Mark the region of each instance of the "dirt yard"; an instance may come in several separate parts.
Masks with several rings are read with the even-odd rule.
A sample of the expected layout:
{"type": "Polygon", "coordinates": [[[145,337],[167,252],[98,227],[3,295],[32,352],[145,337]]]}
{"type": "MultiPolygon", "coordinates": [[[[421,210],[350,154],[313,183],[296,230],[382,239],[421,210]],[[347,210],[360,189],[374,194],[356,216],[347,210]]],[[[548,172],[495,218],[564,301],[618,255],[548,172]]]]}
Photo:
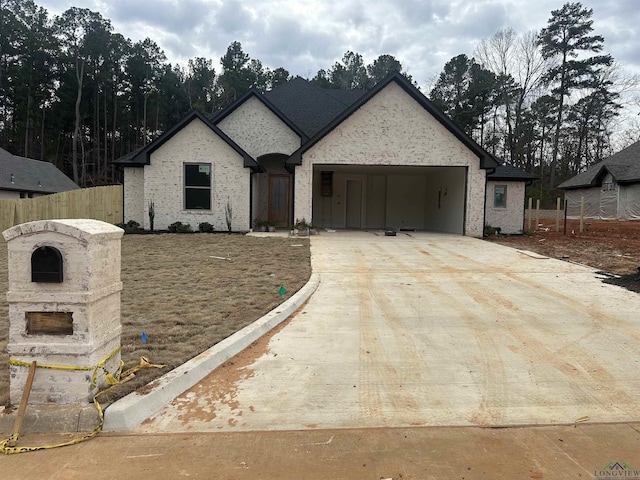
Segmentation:
{"type": "Polygon", "coordinates": [[[581,234],[578,220],[567,220],[566,236],[563,232],[562,220],[559,233],[555,231],[555,220],[542,219],[536,231],[532,235],[512,236],[490,236],[487,240],[519,249],[533,251],[551,257],[588,265],[612,275],[608,282],[620,285],[640,293],[640,221],[619,221],[585,220],[584,225],[585,229],[581,234]]]}
{"type": "MultiPolygon", "coordinates": [[[[122,356],[126,368],[139,364],[140,356],[147,356],[152,363],[167,364],[167,368],[141,370],[134,380],[113,389],[106,400],[114,400],[144,385],[251,323],[288,298],[306,283],[311,273],[309,240],[302,238],[263,238],[221,234],[162,234],[158,235],[126,235],[122,242],[122,280],[124,284],[122,295],[122,356]],[[280,296],[279,291],[281,284],[287,289],[286,295],[280,296]],[[142,332],[147,335],[147,343],[142,343],[142,332]]],[[[0,385],[0,406],[9,404],[9,375],[7,347],[8,335],[8,307],[5,294],[8,288],[6,242],[0,244],[0,385]]]]}

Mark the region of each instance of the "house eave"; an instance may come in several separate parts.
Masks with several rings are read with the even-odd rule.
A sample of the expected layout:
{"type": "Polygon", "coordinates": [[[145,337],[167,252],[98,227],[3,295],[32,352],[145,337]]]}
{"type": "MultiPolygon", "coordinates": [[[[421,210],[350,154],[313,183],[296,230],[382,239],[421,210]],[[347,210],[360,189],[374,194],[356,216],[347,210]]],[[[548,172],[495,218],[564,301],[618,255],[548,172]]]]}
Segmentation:
{"type": "Polygon", "coordinates": [[[479,158],[481,169],[490,169],[495,168],[500,164],[491,154],[487,152],[465,133],[430,101],[400,73],[396,71],[390,74],[356,101],[305,143],[287,159],[286,164],[294,166],[301,165],[302,155],[327,135],[391,83],[394,82],[428,112],[479,158]]]}
{"type": "Polygon", "coordinates": [[[205,116],[196,110],[193,110],[188,114],[175,125],[160,136],[148,145],[144,147],[134,155],[130,161],[124,162],[111,162],[117,165],[125,167],[143,167],[151,164],[151,155],[175,135],[179,131],[194,120],[198,119],[201,121],[240,155],[243,157],[243,164],[244,168],[260,169],[258,162],[254,159],[245,151],[205,116]]]}
{"type": "Polygon", "coordinates": [[[302,145],[309,139],[300,128],[295,124],[270,101],[262,94],[253,88],[244,94],[233,103],[213,116],[210,121],[215,125],[217,125],[230,115],[249,99],[254,97],[264,105],[281,121],[289,128],[300,137],[302,145]]]}

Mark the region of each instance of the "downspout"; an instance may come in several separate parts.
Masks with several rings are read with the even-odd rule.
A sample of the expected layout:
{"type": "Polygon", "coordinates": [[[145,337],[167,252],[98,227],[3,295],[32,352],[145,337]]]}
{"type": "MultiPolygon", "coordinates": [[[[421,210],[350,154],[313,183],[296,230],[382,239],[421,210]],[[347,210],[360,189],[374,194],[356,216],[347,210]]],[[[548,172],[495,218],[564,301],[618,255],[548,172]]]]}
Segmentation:
{"type": "MultiPolygon", "coordinates": [[[[483,221],[482,230],[483,228],[482,238],[484,238],[484,228],[486,224],[486,216],[487,200],[488,176],[496,171],[496,169],[494,168],[487,168],[489,169],[485,169],[485,192],[483,202],[484,206],[483,211],[483,221]]],[[[523,224],[524,222],[524,216],[523,218],[523,224]]]]}
{"type": "Polygon", "coordinates": [[[126,223],[125,218],[126,220],[125,208],[126,210],[125,197],[125,169],[119,165],[116,165],[116,169],[117,167],[122,173],[122,224],[126,223]]]}
{"type": "Polygon", "coordinates": [[[530,186],[533,184],[533,180],[527,180],[525,183],[525,189],[523,202],[523,206],[522,227],[522,231],[524,234],[525,230],[525,226],[526,220],[525,220],[527,208],[527,202],[526,187],[530,186]]]}
{"type": "MultiPolygon", "coordinates": [[[[122,192],[122,213],[123,211],[122,219],[122,223],[126,223],[125,220],[126,217],[125,212],[126,207],[125,200],[125,180],[124,167],[122,170],[122,187],[123,185],[122,192]]],[[[143,187],[144,189],[144,184],[143,187]]]]}
{"type": "Polygon", "coordinates": [[[289,227],[295,223],[294,213],[295,211],[295,189],[296,191],[295,184],[295,166],[293,166],[291,174],[292,183],[291,190],[291,202],[290,223],[289,227]]]}
{"type": "Polygon", "coordinates": [[[250,184],[249,195],[249,230],[251,233],[252,229],[252,227],[253,221],[252,223],[253,213],[253,178],[255,173],[254,169],[250,169],[250,175],[249,180],[250,184]]]}

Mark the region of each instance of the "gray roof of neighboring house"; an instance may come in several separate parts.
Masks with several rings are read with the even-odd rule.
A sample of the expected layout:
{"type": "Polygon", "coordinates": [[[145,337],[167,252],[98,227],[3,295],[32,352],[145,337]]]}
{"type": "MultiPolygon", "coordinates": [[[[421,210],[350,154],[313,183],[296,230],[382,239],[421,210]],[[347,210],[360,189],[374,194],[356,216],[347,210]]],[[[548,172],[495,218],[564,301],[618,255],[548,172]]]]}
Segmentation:
{"type": "Polygon", "coordinates": [[[42,161],[16,156],[3,149],[0,148],[0,190],[24,191],[29,192],[56,193],[81,188],[54,165],[49,162],[42,161]]]}
{"type": "Polygon", "coordinates": [[[631,183],[640,182],[640,141],[639,141],[598,163],[592,166],[585,171],[560,184],[557,188],[567,189],[582,188],[586,188],[599,185],[606,172],[611,173],[617,183],[631,183]]]}
{"type": "Polygon", "coordinates": [[[538,177],[508,163],[502,163],[491,173],[487,175],[487,180],[500,181],[529,181],[537,179],[538,177]]]}

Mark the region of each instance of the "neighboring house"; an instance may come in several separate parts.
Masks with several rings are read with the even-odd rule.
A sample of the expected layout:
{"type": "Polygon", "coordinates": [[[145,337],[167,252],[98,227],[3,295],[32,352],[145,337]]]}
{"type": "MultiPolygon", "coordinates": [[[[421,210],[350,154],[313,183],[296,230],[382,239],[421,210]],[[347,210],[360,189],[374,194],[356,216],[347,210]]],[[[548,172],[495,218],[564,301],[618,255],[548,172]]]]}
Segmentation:
{"type": "Polygon", "coordinates": [[[0,147],[0,199],[8,199],[31,198],[80,188],[73,181],[51,163],[22,157],[15,156],[0,147]]]}
{"type": "Polygon", "coordinates": [[[487,175],[487,182],[485,206],[485,224],[494,227],[499,227],[502,234],[519,234],[524,232],[524,216],[525,194],[526,187],[537,177],[509,164],[503,163],[492,172],[487,175]]]}
{"type": "Polygon", "coordinates": [[[584,217],[598,219],[640,220],[640,142],[637,142],[587,169],[586,171],[560,184],[558,188],[565,190],[565,196],[568,206],[568,216],[579,217],[582,199],[584,199],[584,217]]]}
{"type": "MultiPolygon", "coordinates": [[[[369,91],[352,91],[322,89],[299,77],[265,94],[251,90],[211,120],[194,111],[150,144],[115,161],[123,168],[125,221],[134,220],[149,228],[148,210],[150,203],[154,205],[156,228],[164,229],[176,220],[196,226],[202,222],[210,222],[218,230],[226,230],[227,206],[231,211],[232,230],[248,231],[256,220],[269,221],[287,229],[298,219],[303,218],[321,228],[344,228],[367,229],[400,228],[454,233],[480,237],[483,233],[488,175],[500,171],[499,162],[477,144],[439,110],[400,73],[392,73],[369,91]]],[[[506,233],[521,233],[524,217],[524,185],[529,179],[519,178],[511,172],[490,180],[491,221],[506,233]],[[505,207],[493,203],[496,187],[506,201],[505,207]]]]}

